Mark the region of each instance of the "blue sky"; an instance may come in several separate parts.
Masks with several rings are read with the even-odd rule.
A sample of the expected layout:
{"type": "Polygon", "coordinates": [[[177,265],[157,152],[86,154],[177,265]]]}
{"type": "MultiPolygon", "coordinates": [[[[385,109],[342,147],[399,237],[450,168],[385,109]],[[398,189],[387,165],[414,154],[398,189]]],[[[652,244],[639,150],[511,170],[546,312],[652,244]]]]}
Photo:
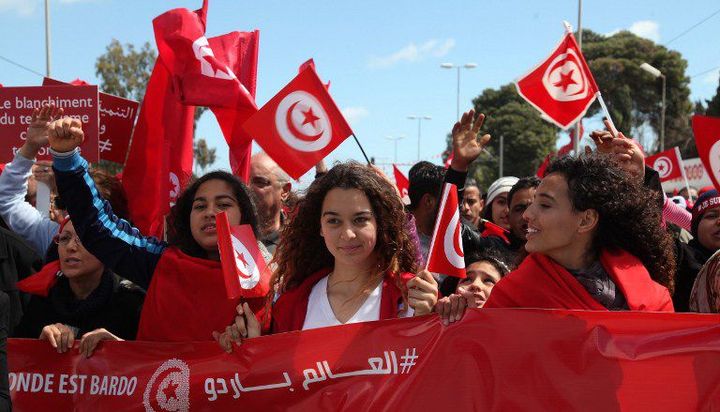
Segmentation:
{"type": "MultiPolygon", "coordinates": [[[[417,121],[407,120],[408,115],[426,115],[433,118],[422,123],[421,158],[440,163],[439,155],[445,148],[445,136],[456,118],[456,71],[439,68],[442,62],[479,64],[475,69],[462,71],[461,109],[470,108],[470,99],[486,88],[506,84],[526,72],[547,55],[563,33],[562,19],[577,25],[577,0],[534,1],[526,0],[456,1],[266,1],[210,0],[207,37],[235,30],[261,30],[257,102],[262,106],[296,74],[298,65],[312,56],[322,79],[332,81],[331,93],[369,154],[382,163],[393,162],[393,144],[386,136],[406,136],[399,142],[398,163],[410,163],[417,160],[417,121]]],[[[203,1],[51,0],[52,76],[61,80],[83,79],[95,83],[94,62],[113,38],[138,45],[153,40],[151,19],[172,7],[198,8],[203,1]]],[[[676,1],[584,1],[583,26],[603,34],[625,29],[663,44],[718,10],[720,5],[714,0],[683,2],[681,11],[676,1]]],[[[45,70],[44,11],[43,0],[0,0],[0,55],[44,74],[45,70]]],[[[692,76],[720,65],[720,49],[714,43],[720,36],[720,13],[667,46],[680,52],[688,62],[688,75],[692,76]]],[[[201,118],[197,135],[218,148],[219,159],[215,167],[227,167],[227,149],[214,117],[208,112],[201,118]]],[[[9,86],[40,85],[41,77],[0,60],[0,83],[9,86]]],[[[716,92],[719,68],[691,79],[691,99],[709,99],[716,92]]],[[[361,153],[351,138],[330,155],[329,160],[361,159],[361,153]]]]}

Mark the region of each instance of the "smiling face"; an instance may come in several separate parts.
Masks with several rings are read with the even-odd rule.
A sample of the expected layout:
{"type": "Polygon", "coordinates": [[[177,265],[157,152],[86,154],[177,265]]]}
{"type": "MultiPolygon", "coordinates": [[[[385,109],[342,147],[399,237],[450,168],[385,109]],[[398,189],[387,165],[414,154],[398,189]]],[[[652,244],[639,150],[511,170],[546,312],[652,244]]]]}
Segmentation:
{"type": "Polygon", "coordinates": [[[241,213],[239,205],[231,186],[227,182],[217,179],[213,179],[205,182],[200,185],[196,193],[194,198],[190,215],[190,226],[192,235],[195,241],[207,252],[209,258],[219,257],[217,242],[217,233],[215,223],[215,215],[221,211],[226,211],[230,225],[239,225],[241,220],[241,213]]]}
{"type": "Polygon", "coordinates": [[[544,178],[537,189],[534,200],[524,213],[524,218],[528,225],[525,248],[530,253],[536,252],[544,254],[559,262],[570,260],[577,260],[578,254],[583,255],[583,248],[588,245],[591,237],[589,233],[594,227],[593,221],[589,227],[583,218],[595,212],[578,212],[573,209],[569,195],[567,180],[562,174],[552,173],[544,178]]]}
{"type": "Polygon", "coordinates": [[[720,250],[720,208],[708,209],[702,216],[698,224],[698,228],[697,230],[699,243],[704,247],[712,251],[720,250]]]}
{"type": "Polygon", "coordinates": [[[365,194],[357,189],[349,189],[335,188],[328,191],[323,201],[321,215],[321,235],[324,239],[326,247],[335,259],[335,266],[339,264],[364,270],[368,268],[374,264],[374,253],[377,237],[377,222],[370,203],[365,194]]]}
{"type": "Polygon", "coordinates": [[[467,277],[459,281],[456,292],[462,295],[466,300],[469,308],[481,308],[487,300],[494,285],[499,282],[502,276],[492,264],[486,261],[478,261],[473,263],[466,268],[467,277]]]}
{"type": "Polygon", "coordinates": [[[506,192],[498,195],[493,200],[491,204],[492,210],[492,222],[501,227],[509,230],[510,227],[509,222],[509,208],[507,202],[507,197],[508,193],[506,192]]]}
{"type": "Polygon", "coordinates": [[[57,238],[59,259],[60,261],[60,268],[64,275],[69,279],[76,279],[84,276],[95,275],[101,275],[104,269],[103,265],[96,257],[86,250],[80,242],[73,225],[70,221],[63,227],[62,231],[57,238]]]}

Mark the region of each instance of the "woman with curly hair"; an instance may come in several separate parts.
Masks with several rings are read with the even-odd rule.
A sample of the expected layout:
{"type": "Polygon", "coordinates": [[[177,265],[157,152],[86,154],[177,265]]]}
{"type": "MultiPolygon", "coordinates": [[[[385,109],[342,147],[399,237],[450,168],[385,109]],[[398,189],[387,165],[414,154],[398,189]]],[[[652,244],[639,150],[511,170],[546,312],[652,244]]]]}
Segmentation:
{"type": "Polygon", "coordinates": [[[429,271],[420,271],[417,276],[416,247],[406,231],[406,218],[401,200],[393,186],[369,167],[355,162],[349,162],[336,165],[310,186],[304,198],[299,201],[296,215],[285,229],[275,255],[276,269],[271,282],[280,296],[272,308],[273,332],[301,330],[359,322],[427,314],[431,312],[437,300],[437,285],[429,271]]]}
{"type": "Polygon", "coordinates": [[[569,157],[560,158],[551,163],[536,193],[534,201],[524,214],[528,227],[526,250],[530,253],[518,268],[497,284],[484,308],[517,307],[600,310],[674,311],[670,297],[675,269],[672,238],[661,226],[661,211],[657,202],[651,201],[658,195],[641,185],[642,183],[604,155],[594,154],[577,158],[569,157]]]}

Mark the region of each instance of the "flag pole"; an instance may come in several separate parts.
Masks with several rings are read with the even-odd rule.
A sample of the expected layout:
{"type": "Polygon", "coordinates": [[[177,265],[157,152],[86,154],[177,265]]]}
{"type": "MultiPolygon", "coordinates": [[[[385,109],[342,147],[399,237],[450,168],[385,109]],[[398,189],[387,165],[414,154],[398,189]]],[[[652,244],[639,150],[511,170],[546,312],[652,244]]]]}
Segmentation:
{"type": "Polygon", "coordinates": [[[679,161],[681,169],[681,172],[685,183],[686,191],[688,195],[690,198],[689,182],[688,182],[684,166],[684,161],[682,158],[678,147],[676,146],[675,148],[676,156],[679,161]]]}
{"type": "Polygon", "coordinates": [[[359,147],[364,157],[368,164],[369,165],[371,165],[372,164],[366,153],[363,148],[355,134],[353,133],[352,135],[354,139],[359,147]]]}
{"type": "Polygon", "coordinates": [[[612,130],[610,130],[613,135],[617,134],[617,129],[611,117],[608,109],[603,99],[600,91],[599,90],[596,94],[597,99],[600,104],[603,111],[610,125],[612,130]]]}

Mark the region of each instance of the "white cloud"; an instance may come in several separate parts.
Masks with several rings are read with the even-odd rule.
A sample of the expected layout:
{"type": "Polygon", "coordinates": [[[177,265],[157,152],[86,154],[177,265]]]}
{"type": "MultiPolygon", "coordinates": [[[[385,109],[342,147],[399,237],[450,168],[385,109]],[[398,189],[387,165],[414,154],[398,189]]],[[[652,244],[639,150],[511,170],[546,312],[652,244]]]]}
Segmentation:
{"type": "Polygon", "coordinates": [[[638,21],[632,24],[628,30],[636,35],[653,41],[657,43],[660,39],[659,25],[656,21],[645,20],[643,21],[638,21]]]}
{"type": "Polygon", "coordinates": [[[615,29],[605,34],[606,38],[612,36],[618,33],[623,30],[627,30],[636,35],[653,41],[657,43],[660,41],[659,25],[657,22],[648,20],[634,22],[628,29],[615,29]]]}
{"type": "Polygon", "coordinates": [[[358,123],[361,119],[366,117],[369,115],[369,111],[365,107],[360,106],[356,107],[348,107],[341,109],[341,111],[346,120],[352,125],[358,123]]]}
{"type": "Polygon", "coordinates": [[[14,12],[20,15],[26,16],[34,13],[37,8],[38,2],[37,0],[0,0],[0,13],[7,12],[14,12]]]}
{"type": "Polygon", "coordinates": [[[716,69],[708,73],[704,76],[702,78],[702,82],[711,85],[717,85],[720,80],[720,69],[716,69]]]}
{"type": "Polygon", "coordinates": [[[368,64],[369,68],[385,68],[390,67],[400,62],[413,62],[420,61],[428,57],[441,57],[446,55],[455,45],[455,40],[451,38],[443,41],[436,39],[429,40],[419,45],[412,43],[391,54],[384,56],[372,56],[368,64]]]}

